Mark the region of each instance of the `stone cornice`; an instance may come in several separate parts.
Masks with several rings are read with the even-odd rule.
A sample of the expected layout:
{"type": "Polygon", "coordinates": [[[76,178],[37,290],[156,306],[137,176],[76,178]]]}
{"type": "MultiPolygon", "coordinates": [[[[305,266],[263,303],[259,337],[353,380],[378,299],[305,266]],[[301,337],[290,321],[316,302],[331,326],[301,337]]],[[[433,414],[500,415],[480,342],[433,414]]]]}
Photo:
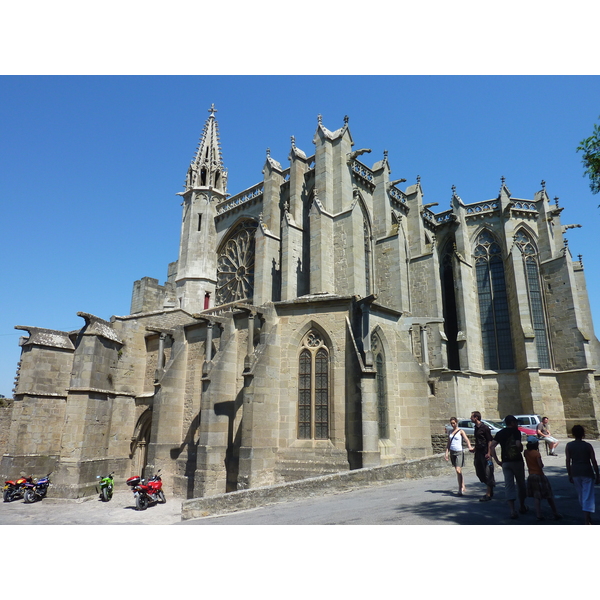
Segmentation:
{"type": "Polygon", "coordinates": [[[35,345],[45,347],[51,347],[74,351],[75,348],[69,337],[69,333],[61,331],[27,326],[23,326],[17,325],[14,329],[26,331],[31,335],[22,345],[24,346],[35,345]]]}

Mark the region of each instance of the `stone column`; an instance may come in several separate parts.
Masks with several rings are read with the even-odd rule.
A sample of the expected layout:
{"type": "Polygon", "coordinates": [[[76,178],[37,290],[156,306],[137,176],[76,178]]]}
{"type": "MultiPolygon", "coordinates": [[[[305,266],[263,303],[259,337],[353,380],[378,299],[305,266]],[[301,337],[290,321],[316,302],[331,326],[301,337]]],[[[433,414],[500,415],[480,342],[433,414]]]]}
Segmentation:
{"type": "Polygon", "coordinates": [[[290,214],[286,210],[282,219],[281,232],[281,301],[292,300],[298,296],[299,278],[304,266],[302,262],[302,231],[294,222],[290,214]]]}
{"type": "MultiPolygon", "coordinates": [[[[211,357],[210,361],[206,360],[203,371],[200,410],[199,435],[193,493],[195,498],[225,493],[227,488],[227,476],[226,465],[230,419],[235,415],[235,405],[237,386],[238,364],[237,334],[234,317],[223,321],[219,353],[213,357],[207,348],[205,357],[211,357]]],[[[207,345],[208,341],[209,329],[207,333],[207,345]]]]}
{"type": "MultiPolygon", "coordinates": [[[[254,362],[254,348],[250,349],[250,343],[244,374],[242,436],[239,457],[238,490],[273,484],[274,480],[274,471],[278,441],[278,399],[277,386],[270,374],[278,370],[281,350],[278,335],[274,329],[270,333],[261,335],[261,344],[263,348],[258,360],[254,362]]],[[[262,316],[265,320],[264,330],[269,328],[268,317],[262,316]]]]}
{"type": "Polygon", "coordinates": [[[360,383],[361,391],[362,421],[362,467],[370,467],[380,465],[379,438],[378,416],[377,409],[377,393],[376,370],[364,368],[360,383]]]}

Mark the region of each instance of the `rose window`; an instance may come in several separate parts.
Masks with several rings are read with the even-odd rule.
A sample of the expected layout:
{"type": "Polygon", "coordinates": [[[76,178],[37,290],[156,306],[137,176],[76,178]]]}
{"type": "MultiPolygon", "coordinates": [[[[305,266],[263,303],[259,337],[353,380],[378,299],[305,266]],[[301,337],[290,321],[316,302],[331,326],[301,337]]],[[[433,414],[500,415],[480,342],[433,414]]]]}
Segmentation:
{"type": "Polygon", "coordinates": [[[217,304],[224,304],[241,300],[252,300],[253,295],[256,223],[247,221],[237,227],[220,252],[217,265],[217,304]]]}

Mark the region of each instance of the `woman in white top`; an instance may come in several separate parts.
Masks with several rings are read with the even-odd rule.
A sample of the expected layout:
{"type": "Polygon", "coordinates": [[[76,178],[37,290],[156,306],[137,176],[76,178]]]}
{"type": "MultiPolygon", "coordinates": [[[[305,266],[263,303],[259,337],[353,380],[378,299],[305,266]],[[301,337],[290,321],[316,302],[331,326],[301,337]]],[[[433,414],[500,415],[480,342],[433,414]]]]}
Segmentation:
{"type": "Polygon", "coordinates": [[[467,445],[470,452],[473,450],[469,439],[465,432],[458,428],[458,422],[456,417],[452,417],[449,422],[453,429],[448,434],[448,441],[445,456],[446,462],[450,454],[451,462],[455,469],[457,474],[458,483],[459,489],[457,494],[461,497],[466,490],[462,469],[464,465],[463,438],[467,445]]]}

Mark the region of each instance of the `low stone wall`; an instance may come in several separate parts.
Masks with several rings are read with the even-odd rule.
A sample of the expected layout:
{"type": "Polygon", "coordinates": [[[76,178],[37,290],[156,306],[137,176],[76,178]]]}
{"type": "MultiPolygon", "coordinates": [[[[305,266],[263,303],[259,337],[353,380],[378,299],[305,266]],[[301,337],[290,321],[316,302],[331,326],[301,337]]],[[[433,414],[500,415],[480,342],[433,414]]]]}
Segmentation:
{"type": "Polygon", "coordinates": [[[360,469],[286,483],[227,493],[214,496],[184,500],[182,507],[182,520],[222,514],[278,503],[337,493],[402,479],[414,479],[448,473],[448,465],[442,454],[385,466],[360,469]]]}

